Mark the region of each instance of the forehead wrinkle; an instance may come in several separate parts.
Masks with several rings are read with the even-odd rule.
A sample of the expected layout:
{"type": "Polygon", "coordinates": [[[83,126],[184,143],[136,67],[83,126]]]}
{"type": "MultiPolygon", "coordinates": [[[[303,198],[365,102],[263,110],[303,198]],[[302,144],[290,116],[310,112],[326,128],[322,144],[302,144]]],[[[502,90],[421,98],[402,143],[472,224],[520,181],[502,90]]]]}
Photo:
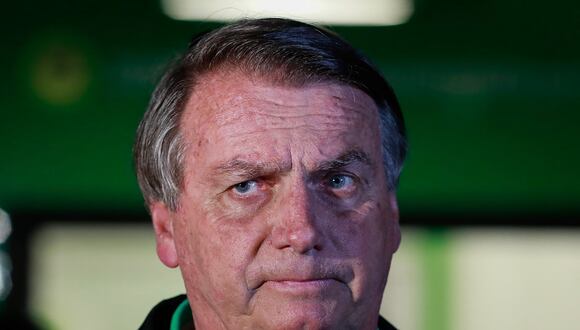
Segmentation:
{"type": "Polygon", "coordinates": [[[252,85],[252,90],[241,90],[229,98],[212,100],[212,106],[215,118],[217,124],[224,125],[244,119],[254,119],[259,116],[269,119],[277,118],[281,120],[319,117],[328,118],[330,122],[343,121],[351,121],[360,116],[373,116],[376,105],[368,98],[357,94],[366,94],[358,89],[350,87],[345,91],[342,84],[315,84],[294,88],[298,90],[310,90],[310,97],[296,97],[288,98],[293,94],[281,92],[273,96],[267,93],[272,90],[283,88],[275,85],[259,85],[252,85]],[[313,111],[307,114],[295,114],[294,109],[309,108],[313,111]],[[324,97],[318,98],[318,94],[331,97],[329,100],[324,97]],[[327,109],[333,109],[337,110],[329,114],[327,109]]]}
{"type": "Polygon", "coordinates": [[[254,107],[225,112],[215,117],[217,130],[222,132],[225,136],[240,136],[271,131],[276,129],[283,130],[288,130],[297,129],[300,133],[304,129],[308,130],[316,135],[322,134],[325,132],[341,131],[353,122],[357,122],[358,118],[373,115],[359,110],[353,107],[341,105],[339,109],[331,113],[321,109],[320,113],[316,112],[304,113],[294,113],[287,107],[278,107],[288,112],[278,113],[274,107],[269,110],[261,110],[262,107],[254,107]],[[244,130],[239,128],[243,122],[255,123],[259,125],[249,125],[243,126],[244,130]],[[232,125],[237,128],[234,131],[229,128],[232,125]]]}

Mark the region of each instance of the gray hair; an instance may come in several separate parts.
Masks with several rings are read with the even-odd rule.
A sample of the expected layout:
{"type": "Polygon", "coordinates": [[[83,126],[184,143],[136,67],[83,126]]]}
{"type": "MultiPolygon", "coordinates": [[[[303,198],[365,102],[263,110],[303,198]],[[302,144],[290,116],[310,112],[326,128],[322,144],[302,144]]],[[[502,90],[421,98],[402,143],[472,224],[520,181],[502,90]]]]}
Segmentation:
{"type": "Polygon", "coordinates": [[[179,197],[182,186],[185,148],[180,131],[180,122],[187,100],[198,79],[203,79],[203,74],[226,68],[240,69],[245,73],[265,78],[275,84],[290,86],[302,86],[309,83],[329,82],[346,84],[358,88],[370,96],[379,107],[380,128],[383,151],[383,160],[389,189],[395,190],[407,150],[406,136],[403,119],[399,104],[392,88],[368,59],[337,35],[325,29],[304,23],[286,19],[271,18],[269,19],[243,20],[197,36],[191,41],[186,53],[174,63],[157,85],[147,110],[138,128],[133,151],[135,166],[140,187],[147,203],[162,201],[173,211],[177,210],[179,197]]]}

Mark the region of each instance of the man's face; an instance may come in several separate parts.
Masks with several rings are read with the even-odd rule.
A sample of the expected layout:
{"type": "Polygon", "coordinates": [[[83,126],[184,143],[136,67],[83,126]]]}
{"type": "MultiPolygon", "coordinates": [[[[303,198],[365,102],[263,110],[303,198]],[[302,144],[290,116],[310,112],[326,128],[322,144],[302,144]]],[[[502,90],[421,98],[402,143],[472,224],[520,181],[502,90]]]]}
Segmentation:
{"type": "Polygon", "coordinates": [[[153,206],[160,258],[169,266],[180,266],[197,329],[319,329],[375,329],[382,295],[392,256],[399,244],[398,213],[394,194],[388,190],[383,169],[377,107],[369,96],[357,89],[340,84],[317,84],[299,88],[277,86],[260,79],[251,79],[240,73],[216,72],[203,77],[189,99],[181,124],[181,130],[187,149],[184,165],[184,182],[177,212],[158,211],[165,206],[153,206]],[[159,228],[169,228],[165,234],[159,228]]]}

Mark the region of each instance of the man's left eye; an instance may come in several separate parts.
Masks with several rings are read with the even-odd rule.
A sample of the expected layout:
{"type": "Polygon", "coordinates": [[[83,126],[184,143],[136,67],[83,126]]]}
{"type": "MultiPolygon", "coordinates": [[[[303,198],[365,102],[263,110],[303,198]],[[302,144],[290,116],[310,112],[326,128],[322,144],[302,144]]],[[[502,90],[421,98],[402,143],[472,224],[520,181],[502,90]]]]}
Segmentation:
{"type": "Polygon", "coordinates": [[[249,180],[237,184],[233,186],[233,190],[239,195],[248,195],[253,193],[257,191],[258,187],[258,185],[257,181],[253,180],[249,180]]]}
{"type": "Polygon", "coordinates": [[[343,189],[347,189],[351,188],[354,184],[354,179],[351,177],[347,175],[333,175],[328,178],[328,183],[327,181],[328,186],[332,189],[338,190],[343,189]]]}

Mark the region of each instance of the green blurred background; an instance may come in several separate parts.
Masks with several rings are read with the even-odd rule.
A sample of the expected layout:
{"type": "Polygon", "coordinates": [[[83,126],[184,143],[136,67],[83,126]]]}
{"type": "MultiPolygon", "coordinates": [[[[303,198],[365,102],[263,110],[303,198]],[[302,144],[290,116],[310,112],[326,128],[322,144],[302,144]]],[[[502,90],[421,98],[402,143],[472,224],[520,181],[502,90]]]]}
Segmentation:
{"type": "MultiPolygon", "coordinates": [[[[466,225],[548,226],[553,225],[580,226],[580,110],[580,2],[566,0],[546,1],[492,0],[480,2],[415,0],[415,12],[407,24],[385,27],[331,27],[378,63],[399,96],[407,122],[411,150],[400,185],[399,196],[403,224],[427,229],[437,227],[434,240],[443,231],[466,225]]],[[[0,95],[0,207],[12,215],[14,226],[26,229],[55,219],[74,224],[105,217],[115,219],[128,217],[142,223],[148,221],[131,165],[131,146],[136,128],[155,83],[169,61],[181,52],[193,34],[219,25],[211,22],[178,22],[164,15],[157,0],[133,1],[94,0],[80,1],[54,1],[3,2],[2,36],[0,95]]],[[[26,248],[27,238],[4,245],[4,250],[26,248]]],[[[26,270],[17,274],[28,277],[26,270]]]]}
{"type": "MultiPolygon", "coordinates": [[[[333,27],[337,31],[376,61],[391,82],[400,98],[407,121],[411,150],[400,188],[400,200],[404,213],[423,214],[427,213],[570,212],[580,212],[580,153],[579,143],[580,103],[580,5],[573,1],[538,1],[494,0],[478,2],[418,0],[413,17],[407,24],[389,27],[333,27]]],[[[183,50],[192,34],[216,26],[210,23],[173,21],[162,13],[158,1],[55,1],[11,2],[3,4],[1,65],[4,76],[0,100],[0,203],[9,211],[142,211],[142,201],[132,172],[130,152],[135,129],[157,78],[167,62],[183,50]]]]}

